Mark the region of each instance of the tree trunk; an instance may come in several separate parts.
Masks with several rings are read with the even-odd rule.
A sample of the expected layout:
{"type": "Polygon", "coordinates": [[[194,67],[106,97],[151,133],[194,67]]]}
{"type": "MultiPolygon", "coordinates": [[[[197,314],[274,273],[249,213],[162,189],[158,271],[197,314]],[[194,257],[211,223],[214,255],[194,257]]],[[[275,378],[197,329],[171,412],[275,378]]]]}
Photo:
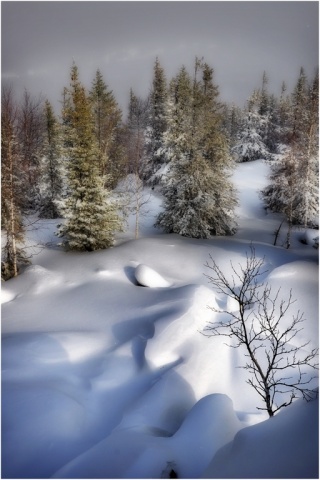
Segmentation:
{"type": "Polygon", "coordinates": [[[10,142],[8,152],[9,161],[10,169],[10,232],[7,232],[7,236],[11,238],[12,249],[10,249],[12,252],[12,257],[9,262],[12,263],[13,273],[14,278],[18,273],[17,260],[17,251],[15,231],[15,213],[14,196],[13,173],[13,157],[11,147],[11,140],[10,142]]]}

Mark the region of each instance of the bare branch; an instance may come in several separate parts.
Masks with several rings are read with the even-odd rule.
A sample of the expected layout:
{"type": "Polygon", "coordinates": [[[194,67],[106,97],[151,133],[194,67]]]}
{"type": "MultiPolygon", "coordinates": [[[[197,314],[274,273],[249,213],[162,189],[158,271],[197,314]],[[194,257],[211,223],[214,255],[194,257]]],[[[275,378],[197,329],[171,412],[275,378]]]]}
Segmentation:
{"type": "Polygon", "coordinates": [[[229,280],[210,255],[211,262],[204,265],[214,273],[206,276],[219,294],[236,301],[238,308],[234,311],[221,310],[213,307],[207,307],[215,312],[218,319],[222,313],[224,319],[209,323],[202,333],[206,336],[222,336],[236,340],[236,345],[233,341],[228,347],[236,348],[244,346],[246,362],[240,367],[247,370],[252,376],[247,382],[259,395],[265,403],[265,407],[256,407],[261,410],[266,410],[271,417],[282,408],[291,404],[295,398],[301,397],[307,400],[314,398],[315,393],[309,386],[316,376],[310,376],[309,369],[318,370],[318,348],[307,352],[308,341],[298,345],[291,343],[303,329],[301,325],[305,320],[304,315],[298,310],[292,317],[291,322],[287,323],[290,307],[297,301],[293,299],[292,289],[286,299],[280,299],[281,291],[280,287],[273,295],[271,285],[261,283],[261,276],[267,272],[263,269],[264,259],[257,259],[254,246],[250,245],[250,256],[247,252],[245,266],[239,264],[237,269],[230,261],[232,273],[229,280]],[[278,404],[277,399],[280,395],[282,400],[278,404]],[[284,318],[286,322],[284,327],[284,318]]]}

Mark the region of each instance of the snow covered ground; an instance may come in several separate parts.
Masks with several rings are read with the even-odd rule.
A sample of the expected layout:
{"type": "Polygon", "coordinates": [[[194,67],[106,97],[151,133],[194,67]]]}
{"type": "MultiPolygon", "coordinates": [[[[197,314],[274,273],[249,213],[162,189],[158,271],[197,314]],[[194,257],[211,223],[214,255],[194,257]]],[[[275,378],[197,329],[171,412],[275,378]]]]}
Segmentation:
{"type": "Polygon", "coordinates": [[[280,223],[279,215],[265,213],[258,192],[265,184],[269,166],[262,161],[237,165],[233,178],[239,190],[238,231],[235,236],[199,240],[164,234],[153,228],[154,219],[161,206],[161,199],[153,192],[148,216],[141,218],[140,239],[134,240],[134,217],[130,218],[128,231],[118,235],[116,246],[108,250],[90,253],[66,253],[57,246],[56,221],[42,221],[40,229],[29,233],[29,243],[47,242],[46,248],[34,249],[32,264],[18,277],[2,285],[2,478],[168,478],[172,469],[182,478],[318,478],[318,402],[297,401],[271,419],[255,407],[262,406],[256,393],[246,382],[246,372],[238,368],[242,363],[243,351],[226,346],[222,337],[210,338],[200,334],[216,314],[206,306],[226,306],[227,299],[218,295],[208,283],[205,264],[211,254],[226,275],[230,274],[230,261],[243,264],[252,241],[258,258],[264,257],[268,273],[265,279],[275,289],[281,285],[283,296],[292,288],[295,303],[293,312],[299,309],[305,313],[306,322],[298,340],[311,339],[311,346],[318,346],[318,251],[312,246],[316,231],[295,231],[290,251],[280,247],[286,234],[284,225],[277,246],[273,247],[274,231],[280,223]]]}

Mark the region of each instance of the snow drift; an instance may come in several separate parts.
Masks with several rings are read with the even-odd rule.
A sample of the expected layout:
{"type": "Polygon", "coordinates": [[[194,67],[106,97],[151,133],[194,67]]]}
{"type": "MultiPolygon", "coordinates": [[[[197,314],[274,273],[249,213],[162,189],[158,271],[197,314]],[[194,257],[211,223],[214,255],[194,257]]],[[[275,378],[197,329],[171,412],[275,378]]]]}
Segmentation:
{"type": "Polygon", "coordinates": [[[2,284],[2,478],[167,478],[173,469],[179,477],[198,478],[202,476],[262,478],[266,477],[317,478],[318,424],[317,401],[306,403],[298,401],[270,420],[257,407],[263,406],[256,393],[246,382],[246,372],[239,368],[243,363],[243,350],[227,347],[223,338],[210,338],[204,335],[208,322],[215,320],[216,312],[210,308],[235,310],[236,305],[211,288],[205,275],[210,253],[227,276],[233,274],[230,262],[243,265],[252,240],[258,258],[263,258],[268,271],[263,279],[286,296],[291,288],[296,302],[293,308],[305,312],[304,328],[295,339],[300,342],[310,339],[313,346],[318,345],[318,254],[310,241],[301,243],[301,231],[294,232],[291,250],[273,246],[273,233],[280,220],[275,214],[267,215],[259,199],[258,190],[265,185],[268,166],[260,161],[249,164],[238,164],[233,178],[239,190],[238,231],[235,236],[198,240],[163,234],[152,227],[160,205],[159,195],[151,197],[152,214],[141,225],[141,239],[134,240],[134,217],[128,219],[132,230],[119,234],[115,248],[89,253],[66,253],[53,243],[55,223],[41,220],[43,228],[29,232],[30,244],[37,244],[38,236],[52,244],[40,250],[24,273],[2,284]]]}

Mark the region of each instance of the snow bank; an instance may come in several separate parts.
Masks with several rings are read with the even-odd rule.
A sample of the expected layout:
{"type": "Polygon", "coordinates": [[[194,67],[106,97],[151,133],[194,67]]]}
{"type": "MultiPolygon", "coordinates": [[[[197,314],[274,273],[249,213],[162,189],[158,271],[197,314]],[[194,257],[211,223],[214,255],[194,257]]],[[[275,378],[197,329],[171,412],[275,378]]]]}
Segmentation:
{"type": "Polygon", "coordinates": [[[227,396],[218,394],[207,396],[201,399],[190,411],[179,429],[172,437],[159,429],[142,428],[141,424],[131,428],[117,427],[110,436],[71,462],[55,474],[54,478],[164,478],[169,477],[168,467],[173,468],[180,478],[198,478],[203,471],[204,467],[208,465],[213,454],[222,446],[229,442],[241,428],[241,424],[233,411],[232,402],[227,396]]]}
{"type": "Polygon", "coordinates": [[[14,299],[16,295],[12,292],[10,290],[6,290],[2,289],[1,292],[1,304],[3,304],[9,302],[14,299]]]}
{"type": "MultiPolygon", "coordinates": [[[[215,321],[217,313],[207,306],[235,311],[237,305],[208,285],[206,264],[210,253],[228,278],[233,274],[230,263],[244,265],[253,240],[258,258],[264,258],[269,271],[261,279],[287,295],[291,288],[296,299],[290,315],[299,310],[305,312],[306,321],[295,340],[301,344],[311,338],[313,347],[318,345],[318,251],[298,239],[299,231],[289,250],[273,246],[274,230],[280,223],[276,214],[266,215],[257,191],[265,185],[268,166],[260,161],[249,165],[238,164],[234,176],[240,192],[239,229],[235,236],[199,240],[163,234],[152,226],[163,199],[151,190],[151,216],[141,218],[141,234],[150,236],[134,240],[135,215],[129,215],[129,231],[118,234],[116,247],[107,250],[87,253],[67,252],[45,245],[33,259],[36,264],[2,285],[2,477],[7,478],[84,478],[167,478],[172,468],[181,476],[199,478],[215,456],[213,467],[218,475],[226,474],[226,468],[246,477],[249,459],[254,466],[254,478],[284,471],[294,475],[294,469],[305,478],[313,473],[310,468],[315,459],[317,419],[314,405],[297,403],[288,409],[289,421],[285,410],[256,430],[238,430],[262,421],[266,416],[255,408],[261,405],[258,395],[247,383],[246,371],[239,368],[244,360],[242,348],[228,348],[223,337],[208,338],[204,333],[208,322],[215,321]],[[272,453],[279,468],[266,468],[267,456],[263,456],[263,444],[272,453]],[[287,444],[292,448],[294,458],[290,459],[287,444]],[[224,444],[230,442],[229,446],[215,454],[224,444]],[[150,287],[141,288],[136,282],[150,287]]],[[[54,222],[41,221],[44,230],[30,231],[30,245],[40,238],[45,242],[53,242],[54,222]]]]}
{"type": "Polygon", "coordinates": [[[135,277],[138,283],[143,286],[153,288],[162,288],[171,286],[171,284],[166,280],[157,272],[151,268],[146,265],[141,264],[136,267],[135,272],[135,277]]]}
{"type": "Polygon", "coordinates": [[[319,248],[319,230],[312,229],[308,228],[309,229],[305,229],[305,230],[301,237],[302,242],[308,245],[310,245],[314,247],[315,248],[319,248]]]}
{"type": "Polygon", "coordinates": [[[62,278],[60,275],[45,268],[39,265],[32,265],[27,267],[24,273],[25,279],[28,285],[31,292],[36,293],[41,293],[46,290],[50,290],[50,288],[58,286],[61,282],[62,278]]]}
{"type": "Polygon", "coordinates": [[[241,430],[235,437],[233,441],[224,447],[214,456],[212,461],[204,473],[203,478],[313,478],[319,478],[318,461],[319,444],[318,437],[318,401],[307,402],[300,400],[279,412],[276,416],[261,423],[241,430]]]}

